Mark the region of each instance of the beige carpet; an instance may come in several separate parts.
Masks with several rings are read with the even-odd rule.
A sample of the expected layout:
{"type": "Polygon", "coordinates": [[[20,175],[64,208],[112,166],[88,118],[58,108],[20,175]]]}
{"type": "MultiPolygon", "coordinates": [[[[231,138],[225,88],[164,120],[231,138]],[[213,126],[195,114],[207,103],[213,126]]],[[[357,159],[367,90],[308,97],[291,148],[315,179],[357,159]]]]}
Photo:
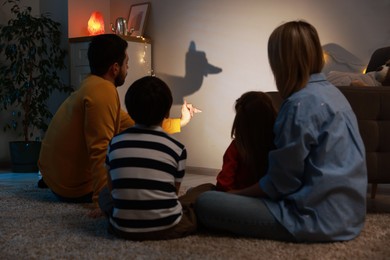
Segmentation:
{"type": "Polygon", "coordinates": [[[99,219],[90,219],[85,216],[87,209],[81,205],[54,203],[55,199],[49,190],[38,190],[33,183],[19,187],[0,185],[0,259],[147,259],[317,259],[390,259],[390,212],[368,214],[365,227],[361,235],[353,241],[324,244],[296,244],[254,239],[238,238],[226,235],[218,235],[207,232],[201,232],[196,235],[180,239],[167,241],[157,241],[135,242],[118,239],[106,232],[106,222],[103,218],[99,219]]]}

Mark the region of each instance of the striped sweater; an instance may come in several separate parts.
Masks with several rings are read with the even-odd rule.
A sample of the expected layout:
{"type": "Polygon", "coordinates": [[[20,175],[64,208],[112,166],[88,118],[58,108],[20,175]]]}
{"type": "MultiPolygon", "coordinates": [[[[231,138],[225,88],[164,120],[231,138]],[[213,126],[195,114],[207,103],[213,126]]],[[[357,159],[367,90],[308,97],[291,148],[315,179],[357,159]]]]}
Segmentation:
{"type": "Polygon", "coordinates": [[[146,128],[136,125],[114,137],[110,143],[106,158],[106,162],[111,180],[111,193],[114,204],[114,208],[110,217],[110,222],[114,229],[129,233],[158,231],[167,229],[175,225],[181,220],[182,208],[177,196],[176,184],[181,183],[185,173],[186,150],[183,144],[179,142],[164,132],[161,127],[146,128]]]}

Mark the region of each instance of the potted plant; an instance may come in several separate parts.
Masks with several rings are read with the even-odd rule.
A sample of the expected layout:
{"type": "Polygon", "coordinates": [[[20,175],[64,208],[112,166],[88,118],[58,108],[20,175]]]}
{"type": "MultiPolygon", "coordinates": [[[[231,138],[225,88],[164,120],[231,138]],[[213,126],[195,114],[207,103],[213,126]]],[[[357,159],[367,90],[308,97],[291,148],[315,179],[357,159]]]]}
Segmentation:
{"type": "Polygon", "coordinates": [[[72,88],[64,84],[58,75],[65,67],[64,59],[67,53],[61,46],[61,38],[60,23],[56,22],[49,18],[48,14],[43,14],[37,17],[31,15],[32,8],[28,6],[22,10],[19,5],[20,0],[7,0],[3,4],[11,4],[11,12],[14,17],[9,20],[7,25],[0,25],[0,57],[3,57],[0,68],[0,110],[9,112],[8,119],[2,122],[4,131],[11,130],[16,131],[19,136],[23,137],[23,141],[10,142],[10,147],[12,170],[18,172],[37,171],[37,161],[39,154],[41,136],[47,128],[48,122],[52,116],[47,104],[47,100],[55,89],[61,92],[71,93],[72,88]],[[18,162],[14,156],[26,157],[27,162],[18,162]],[[36,155],[23,155],[26,149],[28,153],[35,150],[36,155]],[[15,145],[17,150],[12,150],[15,145]]]}

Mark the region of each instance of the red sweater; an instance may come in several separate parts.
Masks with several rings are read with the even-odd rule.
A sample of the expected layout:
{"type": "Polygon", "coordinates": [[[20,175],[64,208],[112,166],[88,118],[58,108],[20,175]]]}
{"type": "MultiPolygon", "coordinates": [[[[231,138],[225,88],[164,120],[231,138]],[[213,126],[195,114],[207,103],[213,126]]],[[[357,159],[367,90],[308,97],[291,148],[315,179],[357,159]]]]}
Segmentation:
{"type": "Polygon", "coordinates": [[[250,173],[246,165],[242,161],[241,157],[238,152],[237,148],[235,144],[235,139],[230,144],[225,153],[223,157],[223,165],[221,170],[217,177],[217,182],[216,189],[220,191],[228,191],[234,189],[242,189],[250,186],[256,183],[256,182],[250,173]]]}

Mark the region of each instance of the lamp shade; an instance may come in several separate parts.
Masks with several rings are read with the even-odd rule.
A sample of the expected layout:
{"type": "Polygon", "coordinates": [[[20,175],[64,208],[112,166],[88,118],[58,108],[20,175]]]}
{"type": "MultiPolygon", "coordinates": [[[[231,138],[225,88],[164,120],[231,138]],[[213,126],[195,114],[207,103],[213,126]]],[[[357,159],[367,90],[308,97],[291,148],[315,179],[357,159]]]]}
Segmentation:
{"type": "Polygon", "coordinates": [[[95,35],[102,34],[105,32],[104,25],[104,21],[103,16],[101,12],[96,11],[92,13],[89,20],[88,21],[88,29],[89,35],[95,35]]]}

